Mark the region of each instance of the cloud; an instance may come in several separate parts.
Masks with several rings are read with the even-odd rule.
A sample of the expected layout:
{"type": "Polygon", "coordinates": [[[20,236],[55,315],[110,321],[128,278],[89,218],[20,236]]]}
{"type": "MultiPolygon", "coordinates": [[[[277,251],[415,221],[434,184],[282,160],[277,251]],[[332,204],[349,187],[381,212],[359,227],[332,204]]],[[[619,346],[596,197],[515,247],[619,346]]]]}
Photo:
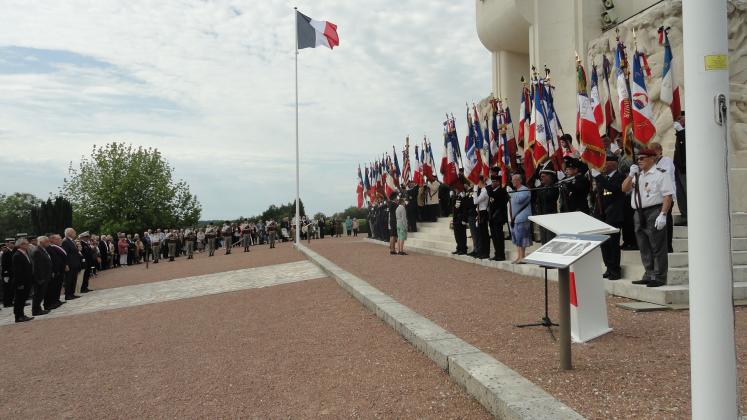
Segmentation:
{"type": "MultiPolygon", "coordinates": [[[[118,140],[159,149],[202,202],[204,218],[226,218],[259,213],[272,203],[291,202],[295,193],[294,18],[290,4],[282,2],[165,0],[160,2],[107,0],[52,2],[7,0],[0,5],[0,142],[4,159],[45,166],[50,174],[62,174],[95,144],[118,140]]],[[[355,203],[356,167],[403,143],[405,135],[418,140],[426,133],[436,144],[440,141],[443,113],[464,114],[464,104],[484,97],[490,90],[490,57],[478,41],[474,28],[474,3],[443,0],[381,1],[371,4],[322,0],[298,2],[299,10],[316,19],[332,21],[338,25],[341,43],[338,49],[301,50],[299,56],[299,119],[303,201],[310,212],[334,212],[355,203]]],[[[60,186],[62,177],[45,176],[29,184],[30,191],[43,196],[60,186]]],[[[4,193],[25,189],[13,185],[6,185],[4,193]]]]}

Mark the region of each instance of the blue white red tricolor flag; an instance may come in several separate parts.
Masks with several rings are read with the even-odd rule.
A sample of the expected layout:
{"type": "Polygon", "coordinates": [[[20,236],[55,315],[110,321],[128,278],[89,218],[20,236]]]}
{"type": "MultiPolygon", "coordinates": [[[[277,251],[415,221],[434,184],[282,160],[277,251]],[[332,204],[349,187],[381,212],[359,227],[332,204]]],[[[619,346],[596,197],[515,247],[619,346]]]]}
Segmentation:
{"type": "Polygon", "coordinates": [[[597,170],[601,170],[605,163],[606,158],[605,147],[601,139],[599,132],[598,123],[595,117],[593,109],[593,102],[587,94],[586,77],[584,69],[580,62],[577,62],[577,133],[581,146],[581,160],[585,162],[597,170]]]}
{"type": "Polygon", "coordinates": [[[339,38],[336,25],[327,21],[321,21],[315,20],[297,11],[296,19],[297,29],[297,49],[312,48],[319,46],[324,46],[331,49],[339,45],[339,38]]]}
{"type": "Polygon", "coordinates": [[[646,87],[644,73],[644,69],[649,71],[645,61],[645,55],[636,51],[634,55],[633,64],[633,79],[631,83],[633,123],[633,134],[637,142],[645,145],[649,143],[656,133],[652,104],[649,98],[646,87]]]}
{"type": "Polygon", "coordinates": [[[673,70],[673,56],[668,36],[668,32],[669,28],[664,28],[663,26],[659,28],[659,42],[664,45],[664,57],[663,72],[660,98],[662,102],[667,103],[670,107],[674,122],[679,119],[681,112],[681,106],[679,88],[674,79],[673,70]]]}
{"type": "Polygon", "coordinates": [[[591,85],[589,95],[590,103],[593,113],[595,121],[598,127],[602,127],[604,123],[604,117],[600,97],[598,85],[598,81],[597,70],[596,65],[592,64],[591,85]]]}
{"type": "Polygon", "coordinates": [[[364,183],[361,171],[360,165],[359,164],[358,171],[358,175],[359,181],[356,189],[357,197],[357,205],[358,209],[363,207],[364,195],[364,183]]]}

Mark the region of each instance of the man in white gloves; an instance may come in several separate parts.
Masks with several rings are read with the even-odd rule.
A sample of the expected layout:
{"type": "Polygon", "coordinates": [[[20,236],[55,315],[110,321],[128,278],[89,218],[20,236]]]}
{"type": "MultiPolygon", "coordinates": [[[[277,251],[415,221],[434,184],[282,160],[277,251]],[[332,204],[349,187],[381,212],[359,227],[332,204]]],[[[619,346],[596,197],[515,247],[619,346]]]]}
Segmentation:
{"type": "Polygon", "coordinates": [[[649,148],[638,151],[637,161],[638,165],[632,165],[628,176],[623,183],[622,188],[624,192],[633,191],[631,195],[631,204],[634,210],[635,232],[645,273],[642,279],[632,282],[636,284],[644,284],[648,287],[658,287],[666,284],[668,267],[667,242],[667,214],[672,205],[673,186],[669,174],[663,169],[656,166],[656,151],[649,148]]]}

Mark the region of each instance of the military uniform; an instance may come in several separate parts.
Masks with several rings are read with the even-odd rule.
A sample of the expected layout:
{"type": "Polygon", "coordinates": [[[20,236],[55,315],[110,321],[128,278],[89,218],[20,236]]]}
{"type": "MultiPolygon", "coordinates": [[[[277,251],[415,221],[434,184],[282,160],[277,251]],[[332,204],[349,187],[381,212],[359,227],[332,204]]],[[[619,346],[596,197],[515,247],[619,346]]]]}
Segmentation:
{"type": "Polygon", "coordinates": [[[33,275],[32,263],[27,253],[19,249],[13,253],[12,260],[12,270],[14,274],[14,313],[16,322],[21,322],[32,319],[26,316],[24,310],[26,300],[28,299],[32,283],[33,275]]]}
{"type": "Polygon", "coordinates": [[[96,259],[94,251],[91,248],[88,242],[90,235],[87,231],[78,236],[82,238],[80,242],[82,259],[81,260],[83,272],[83,276],[80,293],[89,293],[89,283],[93,268],[95,265],[96,259]]]}
{"type": "Polygon", "coordinates": [[[480,249],[479,236],[477,229],[477,212],[474,203],[474,194],[471,189],[464,194],[466,199],[461,202],[464,209],[466,219],[472,240],[473,250],[469,255],[476,256],[479,249],[480,249]]]}
{"type": "Polygon", "coordinates": [[[167,236],[166,240],[168,245],[168,253],[169,261],[173,263],[176,253],[177,241],[177,237],[176,233],[172,232],[170,232],[167,236]]]}
{"type": "Polygon", "coordinates": [[[209,257],[213,256],[215,252],[216,243],[217,229],[212,225],[208,225],[205,234],[207,240],[208,252],[209,257]]]}
{"type": "Polygon", "coordinates": [[[490,247],[488,226],[489,222],[489,213],[488,209],[489,205],[489,196],[486,187],[476,186],[473,201],[475,207],[476,217],[476,230],[478,237],[476,242],[478,246],[475,250],[476,257],[481,258],[489,258],[490,247]]]}
{"type": "Polygon", "coordinates": [[[276,224],[275,222],[271,220],[271,221],[267,222],[266,228],[269,238],[269,242],[270,248],[275,248],[276,230],[276,224]]]}
{"type": "Polygon", "coordinates": [[[225,253],[227,255],[231,253],[232,243],[232,230],[230,225],[226,224],[222,228],[221,232],[223,239],[224,245],[226,250],[225,253]]]}
{"type": "Polygon", "coordinates": [[[191,230],[187,230],[186,234],[185,235],[185,241],[186,247],[187,259],[193,259],[194,257],[194,245],[196,240],[196,236],[195,232],[191,230]]]}
{"type": "Polygon", "coordinates": [[[153,255],[154,263],[154,264],[159,262],[161,242],[161,232],[155,232],[151,237],[151,246],[153,255]]]}
{"type": "Polygon", "coordinates": [[[249,227],[250,226],[246,226],[242,232],[242,244],[244,248],[244,252],[249,252],[250,250],[251,238],[251,233],[249,227]]]}
{"type": "Polygon", "coordinates": [[[490,234],[494,250],[494,255],[493,259],[497,261],[501,261],[505,260],[505,247],[503,226],[507,221],[507,212],[508,194],[503,186],[494,187],[490,185],[486,187],[489,195],[489,220],[490,234]]]}
{"type": "MultiPolygon", "coordinates": [[[[601,196],[599,201],[602,207],[598,213],[598,217],[607,224],[620,229],[624,224],[626,201],[626,195],[622,190],[622,186],[625,176],[620,172],[616,170],[608,174],[599,174],[594,178],[597,185],[598,192],[601,196]]],[[[620,231],[610,235],[609,239],[601,244],[601,249],[603,258],[606,268],[605,277],[611,280],[616,280],[621,278],[621,272],[620,261],[621,257],[620,242],[620,231]]]]}
{"type": "MultiPolygon", "coordinates": [[[[535,192],[536,202],[536,215],[556,214],[558,211],[558,201],[560,194],[559,188],[555,184],[547,185],[541,184],[545,188],[540,189],[535,192]]],[[[540,240],[543,245],[555,237],[554,233],[545,228],[540,226],[540,240]]],[[[542,172],[554,177],[556,173],[552,170],[548,169],[543,169],[542,172]]]]}
{"type": "Polygon", "coordinates": [[[453,200],[452,221],[455,241],[456,243],[456,250],[453,254],[463,255],[467,253],[467,241],[466,232],[467,220],[465,210],[464,202],[468,201],[464,192],[455,192],[453,200]]]}

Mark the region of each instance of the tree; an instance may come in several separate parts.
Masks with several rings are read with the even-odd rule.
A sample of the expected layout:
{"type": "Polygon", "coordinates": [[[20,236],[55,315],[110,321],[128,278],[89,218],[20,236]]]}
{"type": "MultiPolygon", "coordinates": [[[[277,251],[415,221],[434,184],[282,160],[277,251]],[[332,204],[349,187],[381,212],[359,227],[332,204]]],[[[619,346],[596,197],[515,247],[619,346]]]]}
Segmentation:
{"type": "Polygon", "coordinates": [[[15,193],[8,196],[0,194],[0,229],[1,239],[7,237],[14,237],[18,233],[36,234],[41,232],[36,232],[33,226],[31,215],[33,209],[42,201],[30,193],[15,193]]]}
{"type": "Polygon", "coordinates": [[[182,180],[174,181],[172,168],[157,149],[139,147],[135,149],[132,145],[113,142],[100,147],[94,145],[90,158],[83,157],[77,170],[70,164],[69,179],[64,179],[63,195],[74,204],[74,226],[81,230],[89,230],[102,233],[139,232],[149,228],[168,228],[195,225],[201,212],[201,206],[196,197],[190,193],[188,185],[182,180]]]}
{"type": "Polygon", "coordinates": [[[73,219],[73,214],[72,205],[69,201],[59,195],[53,202],[51,198],[31,210],[31,218],[35,232],[40,234],[53,233],[63,233],[64,228],[72,226],[73,219]]]}

